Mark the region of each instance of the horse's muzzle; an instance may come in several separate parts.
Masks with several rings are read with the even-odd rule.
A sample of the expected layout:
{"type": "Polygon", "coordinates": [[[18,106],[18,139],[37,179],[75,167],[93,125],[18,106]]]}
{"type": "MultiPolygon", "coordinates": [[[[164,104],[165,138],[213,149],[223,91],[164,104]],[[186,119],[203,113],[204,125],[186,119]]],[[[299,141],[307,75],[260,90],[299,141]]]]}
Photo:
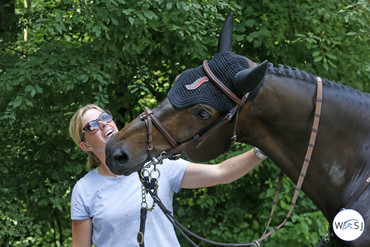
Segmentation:
{"type": "Polygon", "coordinates": [[[135,171],[131,167],[131,170],[128,164],[129,162],[129,157],[128,153],[124,150],[124,148],[119,145],[114,141],[113,136],[107,141],[105,149],[106,159],[106,161],[105,159],[106,164],[111,171],[113,173],[117,175],[128,175],[135,171]]]}

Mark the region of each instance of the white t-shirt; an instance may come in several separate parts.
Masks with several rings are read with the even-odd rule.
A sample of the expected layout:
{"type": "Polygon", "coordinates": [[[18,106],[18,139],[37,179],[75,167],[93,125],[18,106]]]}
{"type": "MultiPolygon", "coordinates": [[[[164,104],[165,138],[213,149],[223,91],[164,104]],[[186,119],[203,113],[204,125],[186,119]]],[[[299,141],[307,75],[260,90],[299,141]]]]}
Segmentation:
{"type": "MultiPolygon", "coordinates": [[[[137,173],[134,173],[129,176],[111,177],[103,176],[92,170],[77,182],[73,189],[71,203],[71,219],[74,220],[92,219],[93,229],[92,242],[98,247],[138,246],[137,239],[137,235],[140,225],[140,212],[142,199],[141,186],[137,173]]],[[[175,233],[173,226],[156,204],[154,211],[148,211],[145,228],[144,241],[146,246],[155,247],[169,247],[180,246],[175,233]]],[[[156,166],[160,171],[159,185],[158,192],[159,197],[166,207],[172,212],[173,193],[180,190],[180,184],[189,161],[181,160],[172,161],[165,159],[162,165],[156,166]]],[[[151,196],[147,193],[146,198],[149,207],[151,207],[153,202],[151,196]]]]}

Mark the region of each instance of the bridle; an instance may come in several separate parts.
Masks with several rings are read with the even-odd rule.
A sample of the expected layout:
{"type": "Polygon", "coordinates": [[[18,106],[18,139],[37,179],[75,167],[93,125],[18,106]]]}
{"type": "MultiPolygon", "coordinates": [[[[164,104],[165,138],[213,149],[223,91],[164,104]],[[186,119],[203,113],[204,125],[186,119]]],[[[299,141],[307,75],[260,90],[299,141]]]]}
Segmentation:
{"type": "MultiPolygon", "coordinates": [[[[247,93],[240,99],[220,82],[216,76],[212,72],[208,65],[208,60],[203,61],[203,68],[210,81],[215,85],[232,100],[237,104],[232,108],[226,114],[201,131],[193,137],[182,143],[177,143],[173,137],[154,114],[152,110],[144,108],[144,112],[140,116],[141,120],[145,121],[147,129],[148,139],[147,148],[149,153],[153,148],[152,129],[153,123],[173,147],[163,152],[157,157],[151,157],[152,161],[148,163],[145,167],[162,163],[162,160],[166,158],[175,159],[180,157],[179,151],[191,143],[197,142],[197,148],[218,128],[230,121],[236,116],[233,133],[230,139],[229,149],[235,144],[236,138],[236,128],[239,112],[244,106],[249,94],[247,93]]],[[[269,236],[280,229],[288,221],[293,210],[304,180],[311,158],[315,143],[318,130],[321,113],[323,89],[321,77],[317,77],[317,82],[316,105],[311,133],[305,157],[303,163],[292,199],[291,205],[286,217],[281,224],[275,227],[267,233],[267,231],[272,219],[277,201],[284,173],[281,170],[280,172],[273,201],[273,204],[268,222],[264,232],[260,238],[248,243],[221,243],[212,241],[201,237],[193,233],[180,224],[165,207],[159,198],[155,190],[148,185],[148,182],[144,182],[145,178],[142,177],[139,171],[139,176],[145,187],[147,192],[152,196],[153,200],[159,207],[174,226],[193,246],[197,246],[184,232],[197,239],[213,245],[224,246],[249,246],[254,245],[259,246],[262,241],[269,236]]],[[[349,200],[348,206],[351,206],[358,198],[370,183],[370,176],[368,176],[352,195],[349,200]]],[[[325,244],[328,240],[329,232],[322,241],[325,244]]],[[[250,67],[257,66],[247,58],[250,67]]]]}
{"type": "MultiPolygon", "coordinates": [[[[155,191],[154,191],[147,187],[147,192],[151,195],[155,203],[157,203],[166,216],[171,222],[180,232],[193,246],[197,246],[183,231],[200,240],[214,245],[227,246],[248,246],[255,245],[260,246],[260,243],[266,238],[281,228],[288,220],[293,210],[304,180],[311,158],[318,130],[319,122],[321,114],[322,100],[322,81],[320,77],[317,77],[317,87],[316,106],[311,134],[303,164],[299,176],[295,191],[292,200],[291,206],[286,217],[282,223],[268,232],[267,231],[273,216],[279,193],[284,173],[280,172],[272,207],[269,219],[263,235],[258,239],[248,243],[239,244],[223,243],[214,242],[203,238],[191,232],[181,225],[164,206],[155,191]]],[[[236,125],[239,112],[243,107],[250,93],[245,94],[241,100],[218,80],[209,68],[207,59],[203,63],[203,68],[209,79],[223,92],[232,100],[236,103],[235,107],[230,110],[227,114],[216,121],[208,127],[200,132],[192,138],[182,143],[178,144],[169,132],[158,119],[154,114],[152,110],[144,109],[144,113],[139,116],[146,123],[148,134],[148,143],[147,147],[149,152],[153,149],[152,142],[152,122],[165,137],[172,146],[173,147],[159,156],[160,159],[154,158],[151,163],[155,165],[165,158],[177,153],[191,142],[197,141],[198,143],[197,147],[217,128],[230,121],[236,115],[233,135],[231,138],[231,145],[235,144],[236,136],[236,125]]]]}
{"type": "MultiPolygon", "coordinates": [[[[228,150],[234,146],[237,138],[236,131],[239,113],[244,106],[249,94],[247,92],[241,99],[225,86],[213,73],[209,67],[208,60],[203,60],[203,68],[210,81],[220,90],[230,98],[236,105],[225,114],[192,137],[182,143],[178,143],[172,135],[154,114],[153,110],[143,107],[144,112],[140,114],[140,119],[144,121],[146,125],[148,138],[147,145],[148,154],[152,151],[153,147],[153,135],[152,137],[153,123],[171,145],[173,147],[163,152],[157,157],[151,157],[151,162],[147,163],[145,167],[149,167],[151,165],[156,164],[156,162],[161,162],[165,158],[175,159],[180,157],[180,151],[190,144],[196,142],[197,144],[196,148],[202,145],[207,138],[210,137],[215,130],[234,119],[235,115],[233,133],[231,137],[228,150]]],[[[249,65],[255,67],[254,63],[247,59],[249,65]]]]}
{"type": "MultiPolygon", "coordinates": [[[[249,94],[247,93],[240,99],[221,82],[218,79],[209,68],[207,59],[203,63],[203,69],[210,80],[215,86],[229,97],[229,98],[237,104],[232,108],[223,116],[201,131],[193,137],[182,143],[178,143],[175,139],[154,114],[152,110],[144,108],[144,112],[140,115],[140,119],[146,123],[148,137],[147,148],[149,153],[153,148],[152,128],[153,130],[153,123],[173,147],[163,152],[157,157],[152,157],[152,161],[146,167],[160,163],[165,158],[177,158],[180,150],[193,142],[198,142],[197,147],[199,147],[215,130],[231,120],[236,116],[233,133],[230,139],[230,147],[234,146],[236,139],[236,128],[239,112],[244,106],[249,94]]],[[[267,233],[267,230],[272,218],[278,197],[284,173],[281,170],[279,177],[269,220],[263,234],[259,239],[248,243],[240,244],[235,244],[219,243],[202,238],[189,231],[173,218],[172,214],[162,204],[155,191],[147,187],[147,192],[150,193],[153,199],[159,206],[174,226],[181,232],[183,236],[191,242],[193,246],[197,246],[180,229],[184,230],[190,235],[208,243],[225,246],[244,246],[257,245],[266,238],[281,228],[288,220],[293,210],[304,180],[308,166],[310,162],[317,134],[321,112],[322,100],[322,81],[320,77],[317,77],[317,89],[316,106],[312,130],[307,150],[292,200],[291,206],[286,217],[282,223],[267,233]]],[[[248,63],[252,67],[257,66],[247,58],[248,63]]]]}

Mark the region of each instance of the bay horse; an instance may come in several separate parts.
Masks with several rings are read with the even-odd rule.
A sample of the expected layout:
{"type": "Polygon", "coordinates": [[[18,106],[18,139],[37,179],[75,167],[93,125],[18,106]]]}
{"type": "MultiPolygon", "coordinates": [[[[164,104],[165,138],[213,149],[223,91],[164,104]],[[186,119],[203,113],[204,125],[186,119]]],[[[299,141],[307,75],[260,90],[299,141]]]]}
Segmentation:
{"type": "MultiPolygon", "coordinates": [[[[297,182],[301,175],[301,168],[312,130],[317,102],[317,77],[304,71],[280,65],[276,66],[265,61],[258,65],[246,58],[232,52],[232,14],[227,18],[219,38],[218,51],[211,60],[194,69],[186,70],[176,78],[173,86],[164,100],[152,110],[147,110],[112,137],[106,144],[106,164],[114,174],[127,175],[140,170],[151,157],[163,155],[163,151],[170,153],[179,153],[195,162],[203,162],[208,161],[227,151],[230,146],[230,139],[255,146],[262,150],[293,182],[297,182]],[[213,80],[222,81],[223,86],[212,84],[213,80]]],[[[316,204],[331,225],[336,214],[343,208],[353,209],[361,214],[365,222],[365,229],[361,236],[353,241],[344,241],[334,236],[337,246],[370,246],[370,186],[366,186],[370,179],[370,95],[326,79],[322,79],[322,108],[316,137],[302,189],[307,196],[316,204]]]]}

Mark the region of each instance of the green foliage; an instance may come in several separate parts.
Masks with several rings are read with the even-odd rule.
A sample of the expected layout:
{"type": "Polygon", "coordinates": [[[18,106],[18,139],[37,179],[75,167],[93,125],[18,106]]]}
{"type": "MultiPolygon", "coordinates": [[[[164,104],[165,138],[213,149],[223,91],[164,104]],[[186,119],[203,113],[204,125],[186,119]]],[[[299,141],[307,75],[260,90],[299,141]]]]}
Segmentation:
{"type": "Polygon", "coordinates": [[[259,61],[268,60],[276,64],[280,63],[289,66],[293,66],[335,81],[343,83],[364,91],[369,91],[369,70],[370,66],[369,51],[369,4],[367,0],[351,1],[286,1],[282,2],[265,0],[252,3],[246,2],[240,3],[242,11],[240,15],[244,21],[235,25],[235,29],[239,32],[237,36],[238,44],[237,51],[241,54],[248,54],[249,58],[259,61]]]}
{"type": "MultiPolygon", "coordinates": [[[[347,1],[294,1],[234,1],[183,0],[179,1],[150,0],[102,0],[90,1],[68,0],[29,0],[30,7],[24,8],[24,1],[14,0],[15,12],[10,15],[16,27],[0,29],[0,175],[0,246],[70,246],[70,232],[69,205],[72,187],[79,178],[85,174],[85,157],[74,145],[68,135],[69,119],[77,108],[88,103],[96,103],[112,111],[120,127],[135,118],[141,110],[141,105],[152,107],[165,97],[174,78],[185,69],[197,66],[205,59],[209,59],[216,51],[218,33],[228,13],[234,11],[234,51],[258,62],[267,59],[272,62],[296,67],[348,85],[369,92],[369,4],[366,0],[347,1]]],[[[242,242],[257,238],[263,229],[269,213],[270,196],[277,170],[268,160],[244,178],[231,184],[206,189],[182,191],[176,199],[176,213],[182,221],[199,234],[216,240],[242,242]]],[[[296,209],[289,224],[267,240],[271,246],[307,245],[316,243],[327,227],[327,222],[307,198],[301,195],[296,209]]],[[[280,204],[284,212],[292,187],[288,179],[285,184],[280,204]]],[[[277,219],[274,224],[280,223],[283,212],[277,212],[277,219]]],[[[0,13],[5,10],[0,5],[0,13]]]]}

